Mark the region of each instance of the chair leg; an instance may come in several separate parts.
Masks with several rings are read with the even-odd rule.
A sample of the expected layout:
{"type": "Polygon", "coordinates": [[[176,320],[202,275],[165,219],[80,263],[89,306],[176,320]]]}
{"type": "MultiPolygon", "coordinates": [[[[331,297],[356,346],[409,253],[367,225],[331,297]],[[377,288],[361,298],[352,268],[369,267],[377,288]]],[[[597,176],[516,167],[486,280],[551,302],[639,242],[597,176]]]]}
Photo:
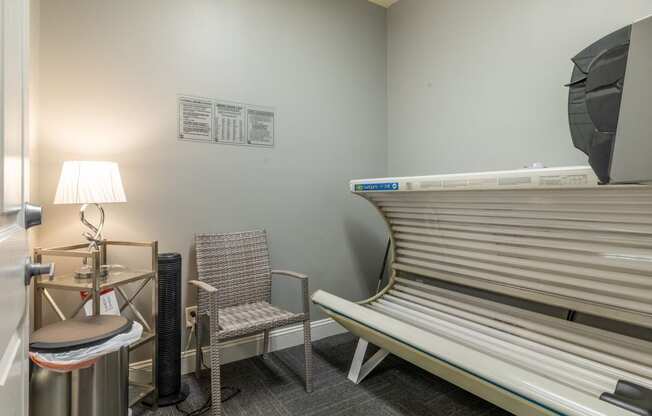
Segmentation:
{"type": "Polygon", "coordinates": [[[220,364],[221,366],[220,349],[219,344],[216,342],[211,344],[211,382],[212,412],[212,416],[221,416],[222,411],[221,398],[221,387],[220,364]]]}
{"type": "Polygon", "coordinates": [[[270,330],[265,330],[263,335],[264,339],[263,348],[263,359],[267,359],[270,351],[270,330]]]}
{"type": "Polygon", "coordinates": [[[195,374],[198,380],[199,380],[201,373],[201,353],[202,355],[201,344],[200,329],[199,320],[199,316],[197,316],[195,322],[195,345],[196,343],[195,350],[195,374]]]}
{"type": "Polygon", "coordinates": [[[312,379],[312,354],[311,331],[311,324],[309,320],[305,320],[304,323],[304,343],[305,365],[305,374],[306,392],[311,393],[313,388],[312,379]]]}

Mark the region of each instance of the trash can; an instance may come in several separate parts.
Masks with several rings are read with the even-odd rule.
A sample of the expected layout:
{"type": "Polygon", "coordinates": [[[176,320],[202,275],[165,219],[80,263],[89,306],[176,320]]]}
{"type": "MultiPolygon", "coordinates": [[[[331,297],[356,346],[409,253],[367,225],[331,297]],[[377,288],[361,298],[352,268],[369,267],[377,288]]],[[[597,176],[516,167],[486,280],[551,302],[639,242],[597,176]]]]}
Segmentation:
{"type": "Polygon", "coordinates": [[[128,348],[124,347],[119,350],[100,357],[91,367],[62,373],[34,366],[30,383],[30,416],[127,416],[128,408],[128,348]]]}
{"type": "Polygon", "coordinates": [[[140,325],[119,316],[102,315],[89,317],[78,320],[65,321],[42,328],[32,335],[30,346],[32,361],[39,365],[33,365],[30,383],[30,416],[128,416],[128,388],[129,366],[128,344],[131,338],[139,338],[142,331],[140,325]],[[109,346],[106,353],[102,353],[104,346],[109,346]],[[136,324],[141,331],[133,331],[136,324]]]}
{"type": "Polygon", "coordinates": [[[71,416],[71,373],[61,373],[44,369],[32,364],[31,371],[29,396],[30,396],[29,410],[30,416],[38,416],[42,415],[57,416],[71,416]]]}

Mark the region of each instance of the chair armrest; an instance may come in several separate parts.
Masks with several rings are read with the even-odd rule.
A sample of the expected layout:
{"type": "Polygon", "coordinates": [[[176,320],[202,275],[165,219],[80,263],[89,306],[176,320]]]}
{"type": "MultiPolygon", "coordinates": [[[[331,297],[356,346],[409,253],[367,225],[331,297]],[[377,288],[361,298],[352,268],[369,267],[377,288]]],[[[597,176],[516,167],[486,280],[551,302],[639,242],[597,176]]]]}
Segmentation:
{"type": "Polygon", "coordinates": [[[308,279],[308,276],[302,273],[284,270],[273,270],[271,271],[272,275],[281,275],[294,278],[301,279],[308,279]]]}
{"type": "Polygon", "coordinates": [[[219,327],[218,321],[219,311],[217,295],[219,291],[214,287],[204,282],[197,280],[192,280],[188,283],[194,286],[201,290],[207,292],[209,299],[209,316],[211,316],[211,331],[217,331],[219,327]]]}
{"type": "Polygon", "coordinates": [[[276,275],[289,277],[297,279],[301,282],[302,289],[303,305],[303,313],[307,320],[309,319],[310,311],[309,293],[308,282],[308,276],[301,273],[283,270],[272,270],[271,272],[272,276],[276,275]]]}
{"type": "Polygon", "coordinates": [[[216,293],[217,289],[210,285],[204,282],[197,280],[193,280],[189,281],[189,284],[196,286],[196,287],[205,291],[209,293],[216,293]]]}

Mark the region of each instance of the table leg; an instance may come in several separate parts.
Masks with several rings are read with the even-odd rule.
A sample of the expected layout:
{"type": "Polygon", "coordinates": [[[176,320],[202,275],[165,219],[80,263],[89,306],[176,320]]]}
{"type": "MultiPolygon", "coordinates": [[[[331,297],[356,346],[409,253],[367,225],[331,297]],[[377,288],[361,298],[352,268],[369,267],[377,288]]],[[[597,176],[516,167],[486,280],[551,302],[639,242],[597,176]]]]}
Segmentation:
{"type": "Polygon", "coordinates": [[[42,296],[43,288],[35,287],[34,292],[34,331],[42,327],[42,317],[43,319],[42,310],[42,300],[43,302],[42,296]]]}

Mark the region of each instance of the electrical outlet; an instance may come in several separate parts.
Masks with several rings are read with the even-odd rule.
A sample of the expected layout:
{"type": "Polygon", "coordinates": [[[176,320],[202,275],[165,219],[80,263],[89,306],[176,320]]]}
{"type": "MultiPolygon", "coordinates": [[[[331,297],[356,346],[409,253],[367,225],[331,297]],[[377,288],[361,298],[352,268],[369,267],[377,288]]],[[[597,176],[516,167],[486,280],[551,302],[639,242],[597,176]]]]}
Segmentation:
{"type": "Polygon", "coordinates": [[[186,327],[189,328],[194,326],[196,322],[197,310],[197,306],[189,306],[191,307],[186,307],[185,312],[186,327]]]}

